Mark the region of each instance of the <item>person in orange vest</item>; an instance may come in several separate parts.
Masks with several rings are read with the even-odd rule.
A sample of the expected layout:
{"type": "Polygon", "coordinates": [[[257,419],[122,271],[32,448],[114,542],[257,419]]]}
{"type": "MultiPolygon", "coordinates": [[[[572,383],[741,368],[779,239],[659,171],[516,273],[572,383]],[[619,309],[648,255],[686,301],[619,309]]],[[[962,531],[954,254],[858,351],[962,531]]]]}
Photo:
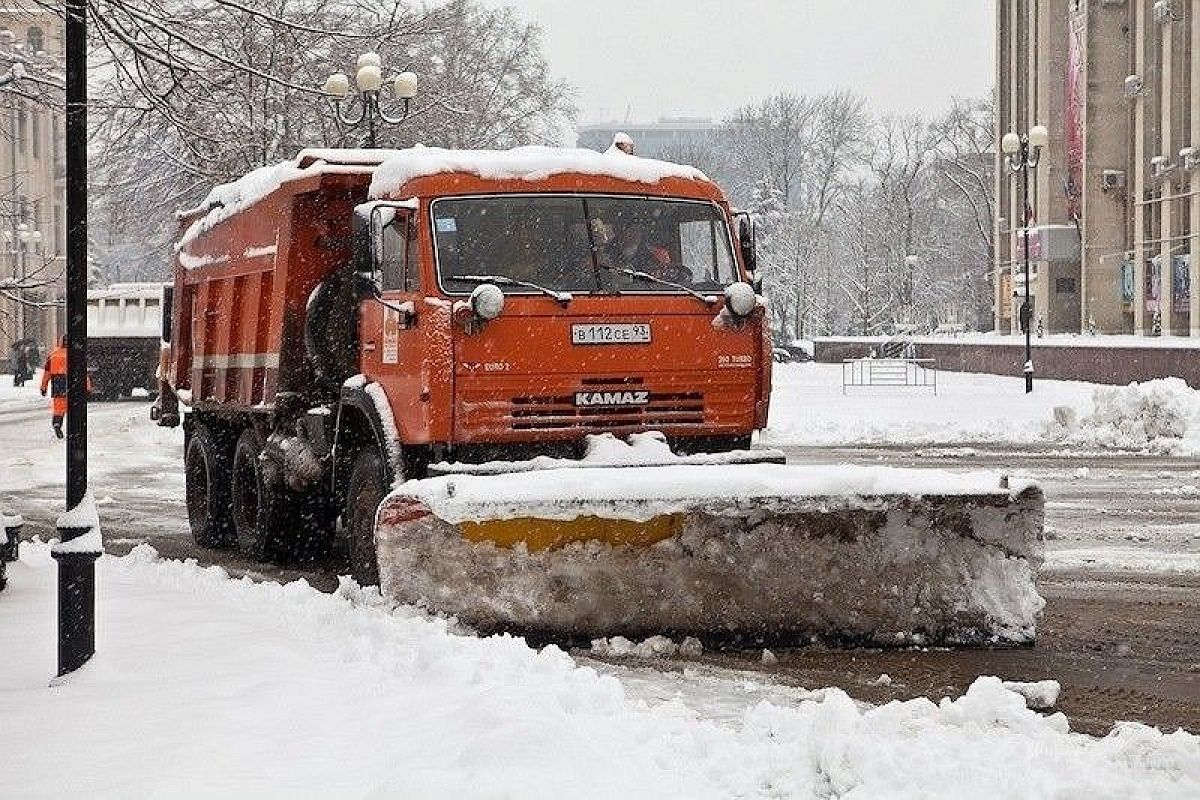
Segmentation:
{"type": "MultiPolygon", "coordinates": [[[[40,389],[42,396],[46,396],[48,387],[51,395],[52,427],[56,436],[61,439],[64,435],[62,428],[63,421],[67,413],[67,336],[61,338],[60,345],[51,351],[43,367],[40,389]]],[[[91,380],[89,375],[87,381],[88,390],[91,390],[91,380]]]]}

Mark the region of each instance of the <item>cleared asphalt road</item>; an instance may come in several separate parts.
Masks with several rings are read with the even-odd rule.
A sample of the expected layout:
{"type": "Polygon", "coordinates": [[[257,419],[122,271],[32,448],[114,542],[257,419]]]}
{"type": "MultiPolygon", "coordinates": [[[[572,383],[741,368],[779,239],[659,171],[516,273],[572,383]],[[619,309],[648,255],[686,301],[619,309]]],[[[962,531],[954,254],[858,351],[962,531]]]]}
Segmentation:
{"type": "MultiPolygon", "coordinates": [[[[1200,461],[1119,454],[1028,453],[965,448],[793,449],[787,454],[794,463],[828,462],[993,470],[1036,478],[1046,490],[1050,559],[1039,586],[1048,603],[1035,647],[1005,650],[832,650],[813,647],[774,649],[778,663],[764,666],[759,649],[710,649],[701,660],[714,669],[748,673],[763,679],[813,688],[833,684],[864,700],[879,702],[896,698],[958,696],[977,675],[997,675],[1010,680],[1058,679],[1064,686],[1059,705],[1077,730],[1104,733],[1121,718],[1200,733],[1200,572],[1118,572],[1106,561],[1087,562],[1093,554],[1114,554],[1118,564],[1134,555],[1160,561],[1169,570],[1174,560],[1200,556],[1200,461]],[[1085,554],[1068,562],[1056,555],[1085,554]],[[883,672],[892,679],[889,685],[877,680],[883,672]]],[[[167,558],[196,558],[201,564],[219,564],[234,574],[281,581],[302,577],[319,588],[332,589],[343,564],[335,553],[326,562],[298,569],[253,563],[232,552],[199,549],[190,541],[182,495],[182,456],[173,440],[133,441],[126,448],[158,447],[154,458],[122,450],[123,430],[142,437],[143,403],[97,405],[92,412],[92,429],[108,437],[93,447],[93,486],[100,501],[107,549],[118,555],[145,541],[167,558]]],[[[8,477],[0,473],[0,503],[22,510],[27,520],[26,535],[48,537],[61,502],[61,485],[50,473],[13,491],[23,461],[7,460],[8,477]]],[[[0,410],[0,444],[50,448],[44,411],[22,406],[0,410]]],[[[654,661],[657,669],[680,670],[696,663],[695,659],[654,661]]]]}

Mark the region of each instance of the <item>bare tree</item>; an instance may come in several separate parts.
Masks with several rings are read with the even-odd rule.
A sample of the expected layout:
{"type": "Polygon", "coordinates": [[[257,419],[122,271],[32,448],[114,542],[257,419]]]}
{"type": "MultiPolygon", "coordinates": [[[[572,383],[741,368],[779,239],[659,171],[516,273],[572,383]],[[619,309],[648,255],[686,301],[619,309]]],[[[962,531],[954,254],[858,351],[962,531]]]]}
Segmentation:
{"type": "Polygon", "coordinates": [[[361,132],[345,129],[331,112],[319,88],[328,72],[350,68],[359,52],[376,50],[390,69],[417,71],[422,87],[403,126],[381,132],[382,145],[434,144],[457,147],[498,147],[552,141],[573,113],[567,86],[551,78],[540,50],[540,31],[507,9],[491,9],[474,0],[456,0],[432,6],[401,0],[89,0],[92,63],[91,112],[94,255],[123,278],[160,276],[166,266],[165,246],[174,232],[173,210],[195,204],[212,185],[292,156],[303,147],[357,145],[361,132]]]}

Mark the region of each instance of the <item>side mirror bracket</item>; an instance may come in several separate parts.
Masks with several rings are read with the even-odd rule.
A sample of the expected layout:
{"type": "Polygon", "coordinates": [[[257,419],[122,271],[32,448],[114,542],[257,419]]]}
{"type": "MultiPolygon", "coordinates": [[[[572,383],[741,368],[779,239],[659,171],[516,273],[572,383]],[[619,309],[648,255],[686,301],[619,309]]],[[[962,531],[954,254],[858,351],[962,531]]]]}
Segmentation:
{"type": "MultiPolygon", "coordinates": [[[[753,220],[748,212],[738,212],[738,243],[745,269],[753,276],[757,269],[757,261],[755,227],[753,220]]],[[[755,286],[757,292],[759,287],[755,286]]]]}

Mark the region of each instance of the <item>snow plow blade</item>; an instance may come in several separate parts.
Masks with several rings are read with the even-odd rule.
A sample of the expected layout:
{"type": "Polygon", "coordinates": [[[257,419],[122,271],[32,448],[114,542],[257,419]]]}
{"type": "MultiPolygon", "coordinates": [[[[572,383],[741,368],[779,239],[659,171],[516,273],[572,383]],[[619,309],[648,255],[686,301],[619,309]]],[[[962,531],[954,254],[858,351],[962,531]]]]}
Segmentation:
{"type": "Polygon", "coordinates": [[[1043,495],[1036,485],[1008,488],[999,476],[880,468],[759,464],[548,469],[496,475],[452,474],[401,484],[380,506],[376,534],[382,592],[404,603],[423,603],[485,632],[504,630],[573,639],[607,636],[690,635],[758,641],[819,641],[868,645],[1032,643],[1042,605],[1033,580],[1041,559],[1043,495]]]}

